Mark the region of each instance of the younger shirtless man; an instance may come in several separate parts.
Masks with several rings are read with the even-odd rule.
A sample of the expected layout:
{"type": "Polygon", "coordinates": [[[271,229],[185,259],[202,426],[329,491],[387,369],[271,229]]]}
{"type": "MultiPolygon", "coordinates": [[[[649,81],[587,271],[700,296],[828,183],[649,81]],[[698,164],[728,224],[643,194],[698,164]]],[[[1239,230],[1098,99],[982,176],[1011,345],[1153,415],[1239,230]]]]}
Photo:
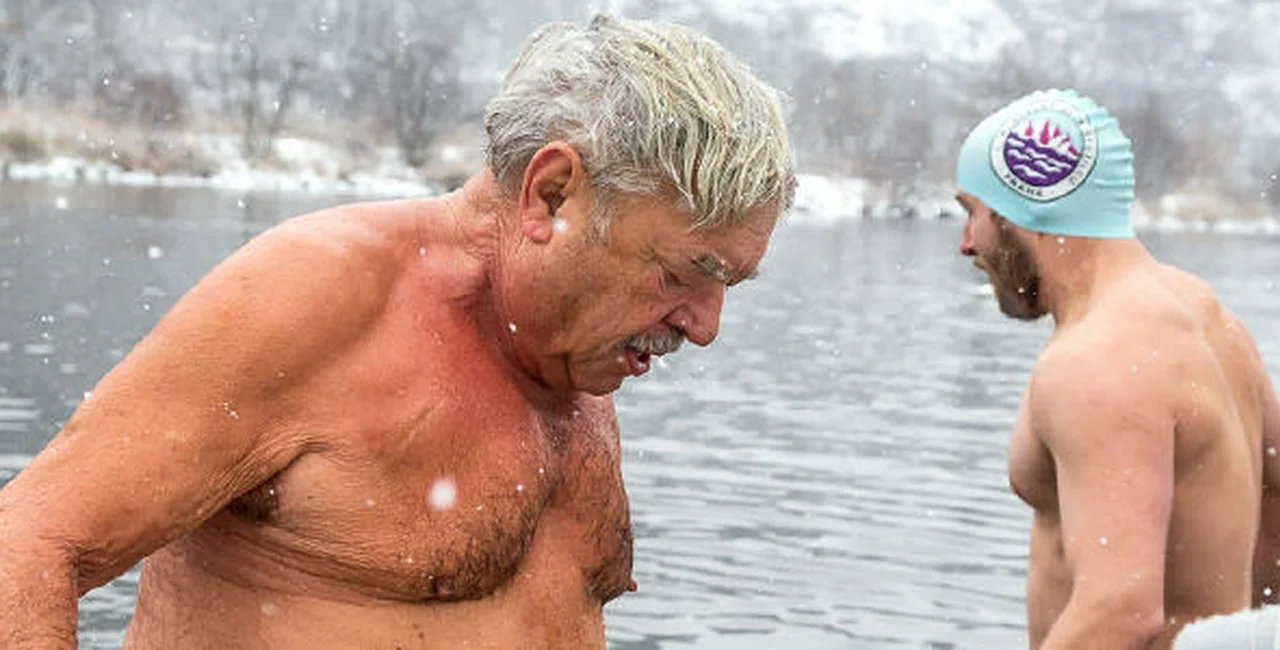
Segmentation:
{"type": "Polygon", "coordinates": [[[1129,144],[1115,120],[1093,102],[1070,91],[1046,91],[1025,96],[979,123],[964,143],[958,163],[959,201],[968,214],[959,250],[989,275],[1001,310],[1010,317],[1029,320],[1051,313],[1056,326],[1034,369],[1022,401],[1010,450],[1010,482],[1015,492],[1033,508],[1027,602],[1030,646],[1043,650],[1168,648],[1180,628],[1195,618],[1249,608],[1280,592],[1280,457],[1280,407],[1253,340],[1239,319],[1218,302],[1209,286],[1191,275],[1156,261],[1134,236],[1129,219],[1134,180],[1129,144]]]}
{"type": "Polygon", "coordinates": [[[619,439],[610,392],[686,339],[703,346],[715,339],[726,288],[752,275],[793,192],[794,174],[777,95],[722,49],[685,28],[599,18],[585,26],[553,25],[533,36],[486,111],[487,167],[457,192],[440,198],[342,207],[288,221],[253,240],[202,280],[93,391],[50,445],[0,493],[0,648],[75,648],[77,598],[147,557],[125,646],[136,649],[604,649],[603,605],[632,586],[631,529],[619,465],[619,439]]]}

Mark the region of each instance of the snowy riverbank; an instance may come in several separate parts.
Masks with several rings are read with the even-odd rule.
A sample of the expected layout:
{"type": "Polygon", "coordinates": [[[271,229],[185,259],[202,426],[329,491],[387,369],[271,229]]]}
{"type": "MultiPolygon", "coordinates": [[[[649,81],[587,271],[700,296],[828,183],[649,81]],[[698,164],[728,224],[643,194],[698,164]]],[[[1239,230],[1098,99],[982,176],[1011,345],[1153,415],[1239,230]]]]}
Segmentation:
{"type": "MultiPolygon", "coordinates": [[[[447,190],[450,182],[429,180],[422,171],[399,164],[393,148],[372,153],[373,161],[359,171],[350,171],[342,153],[315,141],[288,138],[280,140],[270,164],[250,165],[237,156],[232,142],[207,144],[203,149],[217,170],[198,175],[178,173],[160,174],[147,170],[129,170],[111,162],[59,155],[45,162],[6,162],[0,177],[7,180],[165,187],[203,187],[248,192],[317,192],[372,198],[435,195],[447,190]]],[[[913,192],[902,192],[863,179],[801,174],[794,208],[788,221],[810,224],[830,224],[865,219],[921,218],[929,219],[961,216],[952,196],[955,189],[942,184],[924,185],[913,192]]],[[[1191,211],[1187,207],[1209,203],[1201,197],[1166,196],[1156,205],[1136,204],[1133,219],[1140,230],[1280,236],[1280,219],[1275,216],[1209,216],[1191,211]]],[[[478,159],[456,149],[445,148],[439,155],[448,162],[478,159]]]]}

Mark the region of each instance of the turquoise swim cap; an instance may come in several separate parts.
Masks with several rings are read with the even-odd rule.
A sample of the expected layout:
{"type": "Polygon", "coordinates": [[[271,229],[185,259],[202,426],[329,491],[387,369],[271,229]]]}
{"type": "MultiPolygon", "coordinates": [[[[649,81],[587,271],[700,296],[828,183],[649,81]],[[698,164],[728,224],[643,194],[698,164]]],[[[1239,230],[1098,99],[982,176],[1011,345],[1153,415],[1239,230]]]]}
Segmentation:
{"type": "Polygon", "coordinates": [[[1015,101],[983,120],[967,137],[961,149],[956,170],[959,188],[978,198],[1003,217],[1023,227],[1043,233],[1094,238],[1126,238],[1135,236],[1129,217],[1134,190],[1133,158],[1129,142],[1114,118],[1093,101],[1070,90],[1037,91],[1015,101]]]}

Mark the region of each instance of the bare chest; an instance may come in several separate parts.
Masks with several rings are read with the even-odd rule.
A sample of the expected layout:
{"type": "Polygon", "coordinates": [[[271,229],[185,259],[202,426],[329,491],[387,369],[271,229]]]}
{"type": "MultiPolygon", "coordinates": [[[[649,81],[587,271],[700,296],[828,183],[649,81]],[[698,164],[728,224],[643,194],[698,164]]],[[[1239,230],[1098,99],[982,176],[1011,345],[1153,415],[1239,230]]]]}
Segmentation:
{"type": "Polygon", "coordinates": [[[543,564],[569,568],[587,593],[604,601],[621,593],[631,579],[631,526],[616,453],[606,450],[590,455],[571,448],[561,453],[535,443],[536,436],[493,434],[498,440],[483,441],[486,432],[473,430],[449,436],[422,435],[422,443],[391,457],[369,451],[319,454],[301,459],[282,474],[237,501],[229,510],[233,518],[279,555],[306,566],[307,572],[379,597],[411,601],[479,600],[506,589],[520,573],[545,571],[543,564]],[[259,501],[256,509],[245,509],[245,501],[259,501]]]}
{"type": "Polygon", "coordinates": [[[325,391],[329,398],[308,425],[324,428],[325,448],[303,457],[275,478],[238,499],[229,513],[281,556],[306,565],[309,572],[366,593],[404,601],[479,600],[508,588],[521,573],[538,572],[541,564],[568,567],[587,595],[606,600],[630,583],[631,527],[619,465],[616,424],[608,403],[552,415],[530,406],[499,368],[476,350],[455,344],[424,356],[449,373],[423,371],[420,364],[389,354],[346,375],[340,391],[325,391]]]}
{"type": "Polygon", "coordinates": [[[1018,413],[1009,449],[1009,479],[1011,488],[1025,502],[1037,511],[1043,513],[1056,512],[1057,502],[1056,472],[1051,454],[1036,434],[1029,415],[1028,398],[1024,395],[1018,413]]]}

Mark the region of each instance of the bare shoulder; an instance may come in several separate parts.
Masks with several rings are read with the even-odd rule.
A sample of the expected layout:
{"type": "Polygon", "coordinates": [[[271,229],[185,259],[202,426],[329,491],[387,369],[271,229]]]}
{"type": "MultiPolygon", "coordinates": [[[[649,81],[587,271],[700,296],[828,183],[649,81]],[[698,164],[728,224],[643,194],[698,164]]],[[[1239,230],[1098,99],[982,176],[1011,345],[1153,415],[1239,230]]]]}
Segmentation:
{"type": "MultiPolygon", "coordinates": [[[[1046,351],[1045,362],[1050,365],[1084,356],[1094,358],[1099,370],[1109,370],[1108,376],[1141,375],[1145,368],[1148,375],[1175,372],[1185,365],[1202,362],[1211,352],[1205,344],[1206,335],[1216,323],[1229,323],[1234,317],[1220,304],[1211,288],[1193,274],[1162,265],[1152,272],[1134,272],[1097,298],[1088,315],[1052,343],[1046,351]]],[[[1125,377],[1126,384],[1134,377],[1125,377]]]]}
{"type": "Polygon", "coordinates": [[[1158,277],[1164,291],[1155,293],[1162,296],[1164,302],[1173,304],[1184,312],[1180,330],[1191,336],[1179,350],[1190,373],[1203,372],[1209,364],[1220,368],[1228,377],[1246,384],[1263,385],[1268,383],[1265,370],[1258,347],[1244,321],[1219,299],[1215,291],[1205,282],[1192,274],[1170,266],[1163,266],[1158,277]]]}
{"type": "Polygon", "coordinates": [[[355,204],[336,207],[290,219],[261,233],[226,259],[197,285],[191,295],[199,297],[211,288],[223,295],[245,293],[267,298],[278,297],[283,308],[305,309],[308,304],[333,306],[339,304],[348,308],[332,314],[339,323],[344,315],[362,312],[361,307],[373,308],[397,272],[396,237],[393,231],[372,217],[380,209],[374,204],[355,204]]]}
{"type": "Polygon", "coordinates": [[[344,261],[341,266],[362,265],[372,272],[388,269],[397,251],[410,245],[411,236],[405,234],[404,217],[411,209],[407,202],[388,201],[346,204],[291,218],[264,232],[246,245],[244,250],[263,248],[282,253],[293,247],[299,247],[299,253],[331,256],[344,261]]]}
{"type": "Polygon", "coordinates": [[[363,227],[344,207],[289,220],[252,239],[206,275],[182,297],[99,388],[110,387],[123,380],[147,395],[203,393],[201,386],[225,382],[266,397],[289,384],[288,378],[300,380],[349,342],[355,341],[383,309],[398,268],[374,229],[363,227]],[[190,385],[178,379],[190,374],[190,385]]]}
{"type": "Polygon", "coordinates": [[[200,280],[93,390],[50,444],[4,491],[10,503],[25,504],[9,516],[22,520],[32,538],[48,539],[77,552],[82,590],[103,583],[155,549],[200,524],[236,497],[288,466],[295,459],[324,443],[312,427],[299,426],[289,413],[304,409],[312,379],[365,331],[365,326],[379,314],[396,267],[376,231],[340,209],[290,220],[253,239],[200,280]]]}
{"type": "Polygon", "coordinates": [[[1171,311],[1179,311],[1184,318],[1182,325],[1196,330],[1197,335],[1221,333],[1233,339],[1239,338],[1250,347],[1253,343],[1241,318],[1225,305],[1208,283],[1191,273],[1169,265],[1162,265],[1152,278],[1157,288],[1145,292],[1150,295],[1149,304],[1157,308],[1153,313],[1158,316],[1171,311]]]}
{"type": "Polygon", "coordinates": [[[352,218],[351,208],[337,208],[288,220],[254,238],[218,265],[189,290],[112,373],[100,388],[110,388],[122,380],[150,396],[203,395],[211,386],[236,385],[246,401],[268,399],[293,379],[299,380],[348,342],[355,340],[382,310],[398,269],[384,236],[358,218],[352,218]]]}
{"type": "Polygon", "coordinates": [[[1033,371],[1033,388],[1056,388],[1093,386],[1110,389],[1145,385],[1147,379],[1159,380],[1160,374],[1167,372],[1193,351],[1186,347],[1195,337],[1194,322],[1185,311],[1165,304],[1154,308],[1127,306],[1110,313],[1090,315],[1066,331],[1057,333],[1043,351],[1033,371]]]}
{"type": "Polygon", "coordinates": [[[1067,331],[1057,334],[1044,350],[1033,371],[1028,393],[1030,419],[1038,435],[1050,443],[1054,430],[1068,430],[1079,440],[1078,432],[1100,425],[1151,430],[1171,430],[1184,383],[1178,379],[1202,352],[1196,340],[1193,318],[1174,304],[1127,305],[1122,309],[1090,315],[1067,331]]]}

